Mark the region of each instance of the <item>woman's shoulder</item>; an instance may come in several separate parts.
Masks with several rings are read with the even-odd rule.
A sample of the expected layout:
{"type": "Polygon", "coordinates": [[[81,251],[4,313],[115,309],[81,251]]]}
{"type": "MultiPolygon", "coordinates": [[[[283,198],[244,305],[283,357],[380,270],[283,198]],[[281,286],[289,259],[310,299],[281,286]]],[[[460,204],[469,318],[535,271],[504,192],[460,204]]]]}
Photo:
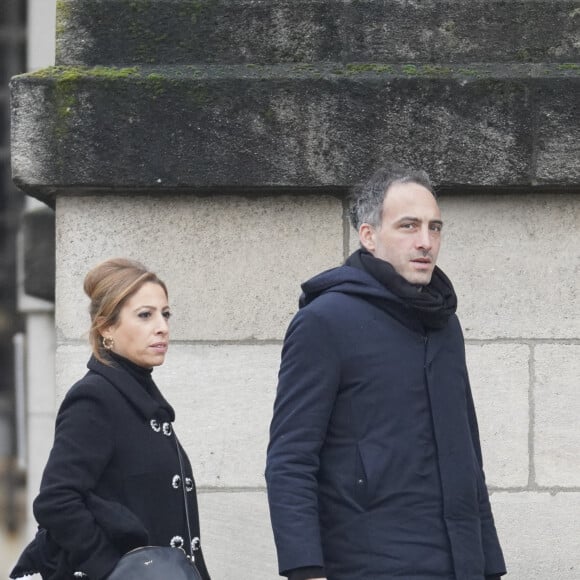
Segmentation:
{"type": "Polygon", "coordinates": [[[88,370],[86,374],[72,385],[68,390],[64,398],[63,402],[71,403],[80,399],[86,399],[103,402],[118,398],[119,394],[117,390],[107,379],[98,373],[92,370],[88,370]]]}

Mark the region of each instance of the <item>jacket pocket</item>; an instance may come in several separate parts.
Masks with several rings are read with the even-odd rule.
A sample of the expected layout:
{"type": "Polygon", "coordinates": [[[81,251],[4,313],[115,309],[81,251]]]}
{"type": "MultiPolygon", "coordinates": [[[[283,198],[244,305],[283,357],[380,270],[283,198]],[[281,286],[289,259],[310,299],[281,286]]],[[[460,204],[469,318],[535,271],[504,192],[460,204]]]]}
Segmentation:
{"type": "Polygon", "coordinates": [[[357,443],[356,448],[355,466],[354,475],[354,497],[356,502],[362,509],[366,509],[368,506],[368,477],[363,458],[363,455],[361,451],[361,443],[357,443]]]}

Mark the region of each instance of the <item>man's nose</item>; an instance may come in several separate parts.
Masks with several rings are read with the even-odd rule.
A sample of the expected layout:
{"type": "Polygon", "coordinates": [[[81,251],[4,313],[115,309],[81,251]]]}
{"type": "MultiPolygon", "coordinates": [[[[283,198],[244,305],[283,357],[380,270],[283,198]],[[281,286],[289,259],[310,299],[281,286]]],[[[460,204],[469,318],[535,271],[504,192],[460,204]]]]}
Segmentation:
{"type": "Polygon", "coordinates": [[[417,243],[417,247],[423,249],[430,250],[432,246],[431,232],[428,226],[420,228],[418,232],[417,243]]]}

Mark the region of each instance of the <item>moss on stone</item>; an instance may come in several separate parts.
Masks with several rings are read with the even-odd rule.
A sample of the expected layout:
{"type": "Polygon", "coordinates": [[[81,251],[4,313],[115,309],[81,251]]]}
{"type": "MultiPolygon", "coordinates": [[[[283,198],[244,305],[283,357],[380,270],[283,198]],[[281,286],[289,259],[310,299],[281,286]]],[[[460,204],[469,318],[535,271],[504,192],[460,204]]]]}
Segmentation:
{"type": "Polygon", "coordinates": [[[528,49],[524,48],[520,48],[516,53],[516,59],[520,62],[525,62],[530,60],[530,54],[528,49]]]}
{"type": "Polygon", "coordinates": [[[358,64],[352,63],[346,64],[347,73],[352,74],[368,72],[383,73],[393,73],[393,70],[392,66],[384,64],[368,63],[362,63],[358,64]]]}
{"type": "Polygon", "coordinates": [[[151,73],[144,77],[140,81],[150,92],[153,98],[156,99],[164,94],[166,89],[165,86],[164,77],[157,73],[151,73]]]}
{"type": "Polygon", "coordinates": [[[576,63],[562,63],[557,66],[557,70],[564,71],[573,71],[577,72],[580,71],[580,64],[576,63]]]}
{"type": "Polygon", "coordinates": [[[453,68],[443,66],[435,65],[423,65],[421,72],[424,74],[431,76],[449,76],[453,72],[453,68]]]}
{"type": "Polygon", "coordinates": [[[407,75],[414,76],[419,74],[419,71],[416,65],[408,64],[402,66],[402,72],[407,75]]]}
{"type": "Polygon", "coordinates": [[[54,79],[56,83],[63,82],[75,82],[84,78],[96,78],[108,80],[115,80],[132,76],[138,75],[139,71],[138,67],[127,67],[123,68],[115,67],[105,67],[101,66],[87,67],[51,66],[31,73],[27,76],[34,78],[54,79]]]}
{"type": "Polygon", "coordinates": [[[56,5],[56,34],[57,40],[63,36],[66,26],[70,19],[71,11],[70,4],[68,0],[57,0],[56,5]]]}
{"type": "Polygon", "coordinates": [[[467,76],[476,77],[480,76],[480,74],[477,70],[464,68],[460,68],[457,72],[462,75],[467,76]]]}

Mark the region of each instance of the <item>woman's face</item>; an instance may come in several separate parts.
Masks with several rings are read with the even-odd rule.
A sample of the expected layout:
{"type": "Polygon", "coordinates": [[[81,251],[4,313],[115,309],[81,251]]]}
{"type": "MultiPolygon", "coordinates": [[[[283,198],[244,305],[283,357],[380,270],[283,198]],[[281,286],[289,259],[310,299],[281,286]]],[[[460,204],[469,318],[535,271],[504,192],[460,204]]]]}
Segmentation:
{"type": "Polygon", "coordinates": [[[151,282],[147,282],[132,296],[125,303],[121,309],[118,322],[101,333],[106,338],[112,338],[114,342],[112,351],[145,368],[149,368],[163,364],[168,347],[169,337],[169,322],[170,313],[167,297],[163,288],[158,284],[151,282]]]}

